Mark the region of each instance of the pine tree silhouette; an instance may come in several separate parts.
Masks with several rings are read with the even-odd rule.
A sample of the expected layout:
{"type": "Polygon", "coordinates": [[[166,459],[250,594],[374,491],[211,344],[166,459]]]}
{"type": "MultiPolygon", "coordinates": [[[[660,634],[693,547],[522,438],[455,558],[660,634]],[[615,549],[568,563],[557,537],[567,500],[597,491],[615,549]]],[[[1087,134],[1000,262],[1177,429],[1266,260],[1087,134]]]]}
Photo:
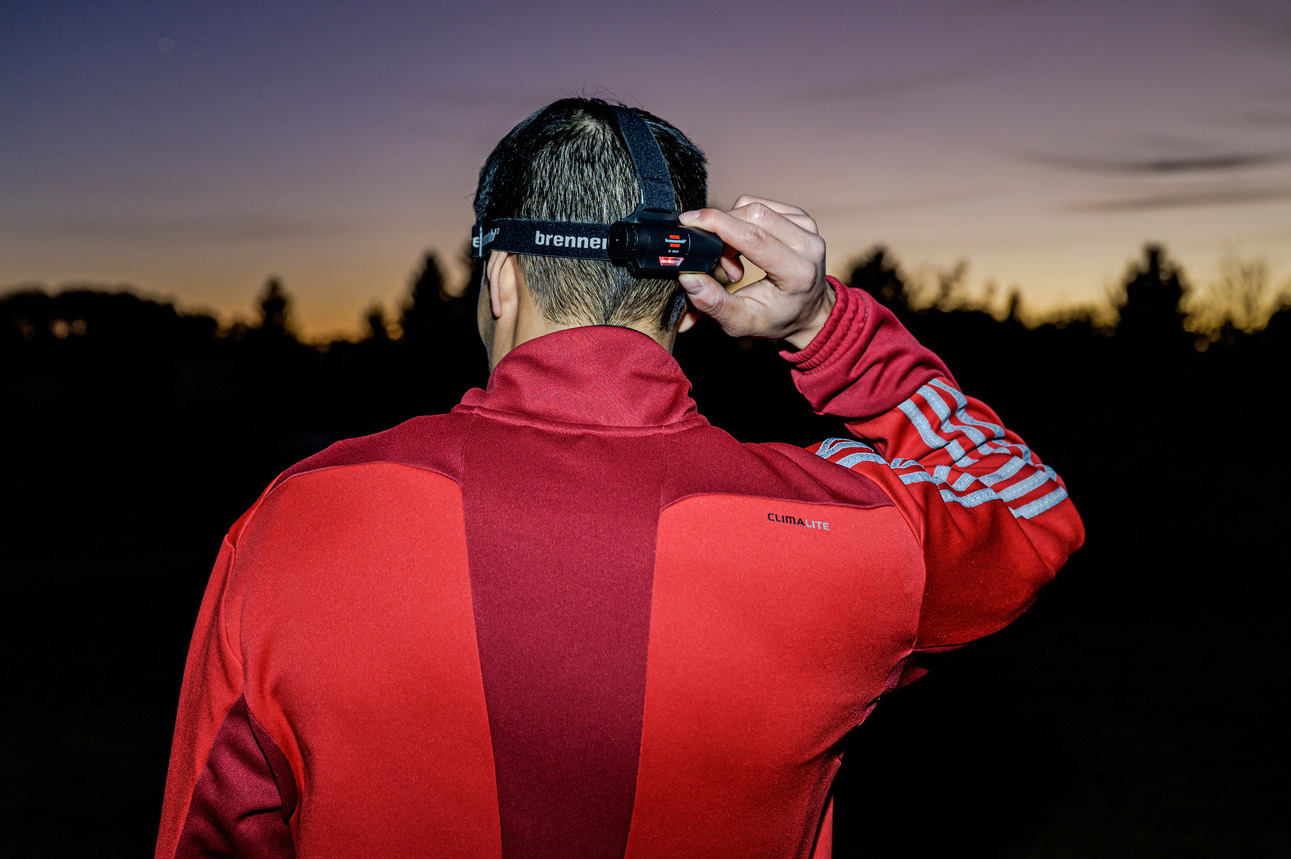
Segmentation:
{"type": "Polygon", "coordinates": [[[279,278],[275,276],[268,279],[257,301],[260,318],[258,324],[253,330],[256,340],[263,342],[283,342],[295,339],[290,319],[291,301],[290,296],[285,291],[279,278]]]}
{"type": "Polygon", "coordinates": [[[897,264],[883,245],[877,245],[853,263],[848,280],[848,285],[866,290],[873,297],[903,319],[913,314],[913,293],[901,273],[897,264]]]}
{"type": "Polygon", "coordinates": [[[438,319],[444,310],[443,306],[448,299],[444,289],[445,281],[435,252],[426,252],[418,273],[413,277],[409,298],[402,310],[400,321],[403,341],[411,345],[421,346],[426,344],[434,337],[438,319]]]}
{"type": "Polygon", "coordinates": [[[1124,287],[1124,296],[1118,307],[1119,319],[1115,336],[1129,348],[1170,358],[1191,347],[1194,338],[1185,327],[1186,312],[1183,303],[1187,288],[1178,265],[1169,260],[1163,246],[1151,243],[1145,246],[1143,262],[1130,268],[1124,287]]]}

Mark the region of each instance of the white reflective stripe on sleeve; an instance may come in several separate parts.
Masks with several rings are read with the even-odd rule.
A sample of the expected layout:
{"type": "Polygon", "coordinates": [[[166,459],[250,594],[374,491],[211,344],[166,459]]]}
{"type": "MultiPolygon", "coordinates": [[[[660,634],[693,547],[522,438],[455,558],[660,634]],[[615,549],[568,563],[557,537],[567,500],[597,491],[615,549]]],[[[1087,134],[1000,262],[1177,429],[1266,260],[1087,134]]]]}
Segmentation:
{"type": "Polygon", "coordinates": [[[950,394],[956,405],[956,418],[965,423],[980,427],[989,431],[989,436],[993,439],[1000,439],[1004,437],[1004,430],[1002,426],[992,423],[976,419],[967,413],[967,399],[962,393],[942,379],[935,379],[928,383],[950,394]]]}
{"type": "Polygon", "coordinates": [[[945,449],[955,466],[937,465],[930,472],[918,461],[900,458],[886,461],[868,445],[851,439],[831,438],[822,443],[817,454],[827,459],[845,450],[855,450],[834,463],[847,468],[865,462],[880,463],[899,473],[899,478],[906,485],[927,482],[940,486],[939,494],[944,501],[970,508],[994,499],[1006,504],[1016,518],[1030,518],[1049,509],[1067,496],[1061,486],[1040,497],[1014,507],[1010,502],[1018,502],[1057,479],[1054,469],[1037,464],[1030,449],[1022,444],[1005,441],[1003,426],[969,416],[967,397],[944,380],[936,378],[898,406],[931,450],[945,449]],[[977,476],[962,469],[977,464],[987,455],[1008,455],[1008,459],[991,473],[977,476]],[[1036,468],[1036,472],[1000,491],[993,487],[1016,476],[1027,467],[1036,468]],[[916,400],[921,399],[937,420],[937,427],[916,400]],[[961,441],[971,441],[973,446],[966,451],[961,441]]]}
{"type": "MultiPolygon", "coordinates": [[[[977,448],[991,439],[1003,437],[1002,429],[999,436],[988,436],[970,424],[962,407],[954,412],[931,385],[925,385],[918,392],[929,404],[940,421],[939,435],[944,438],[958,434],[966,436],[972,443],[972,448],[977,448]],[[951,418],[959,418],[958,423],[951,418]]],[[[956,401],[967,405],[961,394],[956,401]]],[[[961,453],[956,459],[964,455],[962,444],[960,447],[961,453]]],[[[956,441],[950,441],[951,445],[959,443],[956,441]]],[[[950,444],[946,447],[950,451],[950,444]]],[[[948,389],[957,394],[953,389],[948,389]]]]}
{"type": "Polygon", "coordinates": [[[1011,508],[1014,517],[1028,519],[1046,511],[1067,498],[1067,491],[1061,486],[1044,496],[1018,508],[1011,508]]]}
{"type": "Polygon", "coordinates": [[[907,417],[918,432],[924,443],[931,449],[940,449],[947,446],[947,441],[936,434],[927,419],[911,398],[901,403],[898,407],[907,417]]]}
{"type": "Polygon", "coordinates": [[[859,453],[850,454],[836,461],[836,464],[849,468],[860,462],[876,462],[881,464],[888,465],[887,461],[883,457],[876,453],[857,452],[859,453]]]}
{"type": "Polygon", "coordinates": [[[842,450],[854,448],[858,448],[872,452],[873,448],[865,444],[854,439],[830,438],[822,442],[817,451],[817,455],[827,459],[842,450]]]}
{"type": "Polygon", "coordinates": [[[1000,497],[1006,502],[1015,500],[1033,491],[1056,477],[1056,473],[1046,465],[1027,478],[999,492],[1000,497]]]}

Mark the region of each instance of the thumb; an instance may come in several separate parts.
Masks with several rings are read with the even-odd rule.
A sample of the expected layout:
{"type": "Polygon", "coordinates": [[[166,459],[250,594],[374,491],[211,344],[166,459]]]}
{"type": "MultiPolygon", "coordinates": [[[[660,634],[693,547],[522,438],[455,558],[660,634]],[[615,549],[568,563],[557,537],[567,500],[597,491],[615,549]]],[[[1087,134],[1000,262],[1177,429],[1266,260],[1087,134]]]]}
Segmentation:
{"type": "Polygon", "coordinates": [[[696,310],[714,319],[727,335],[734,336],[743,336],[750,326],[749,313],[742,298],[731,294],[712,277],[704,274],[687,274],[679,275],[679,282],[696,310]]]}
{"type": "Polygon", "coordinates": [[[719,315],[724,304],[729,300],[730,296],[722,286],[712,277],[705,274],[682,273],[678,276],[679,283],[694,307],[702,313],[712,316],[719,315]]]}

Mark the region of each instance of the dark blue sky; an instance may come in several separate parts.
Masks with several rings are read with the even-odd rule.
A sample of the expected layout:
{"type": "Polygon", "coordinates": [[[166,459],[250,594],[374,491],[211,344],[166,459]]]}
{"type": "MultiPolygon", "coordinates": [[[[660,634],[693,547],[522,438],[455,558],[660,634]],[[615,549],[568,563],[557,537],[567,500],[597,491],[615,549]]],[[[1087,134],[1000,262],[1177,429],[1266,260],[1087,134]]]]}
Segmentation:
{"type": "Polygon", "coordinates": [[[122,282],[226,315],[245,313],[267,275],[283,276],[302,326],[312,337],[356,327],[362,309],[376,299],[392,307],[425,248],[455,260],[467,234],[475,172],[495,140],[536,107],[563,94],[601,92],[665,115],[709,152],[714,205],[746,192],[797,202],[819,218],[834,271],[874,242],[886,242],[912,273],[927,279],[962,258],[971,261],[969,288],[1020,286],[1031,306],[1099,301],[1146,240],[1163,241],[1202,287],[1225,254],[1267,258],[1277,283],[1291,274],[1291,3],[1250,0],[1064,4],[999,0],[930,0],[902,3],[366,3],[10,3],[0,6],[0,286],[73,281],[122,282]]]}

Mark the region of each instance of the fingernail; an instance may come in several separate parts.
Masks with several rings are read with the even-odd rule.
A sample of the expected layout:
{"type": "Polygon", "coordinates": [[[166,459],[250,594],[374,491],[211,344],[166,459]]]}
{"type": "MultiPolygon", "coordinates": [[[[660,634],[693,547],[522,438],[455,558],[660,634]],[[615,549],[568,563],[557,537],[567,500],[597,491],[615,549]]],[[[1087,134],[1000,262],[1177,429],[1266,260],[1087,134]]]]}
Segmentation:
{"type": "Polygon", "coordinates": [[[697,210],[692,210],[681,213],[679,216],[679,220],[682,224],[686,224],[698,219],[700,212],[697,210]]]}
{"type": "Polygon", "coordinates": [[[679,283],[683,289],[689,292],[695,290],[701,284],[699,279],[696,275],[683,273],[678,276],[679,283]]]}

